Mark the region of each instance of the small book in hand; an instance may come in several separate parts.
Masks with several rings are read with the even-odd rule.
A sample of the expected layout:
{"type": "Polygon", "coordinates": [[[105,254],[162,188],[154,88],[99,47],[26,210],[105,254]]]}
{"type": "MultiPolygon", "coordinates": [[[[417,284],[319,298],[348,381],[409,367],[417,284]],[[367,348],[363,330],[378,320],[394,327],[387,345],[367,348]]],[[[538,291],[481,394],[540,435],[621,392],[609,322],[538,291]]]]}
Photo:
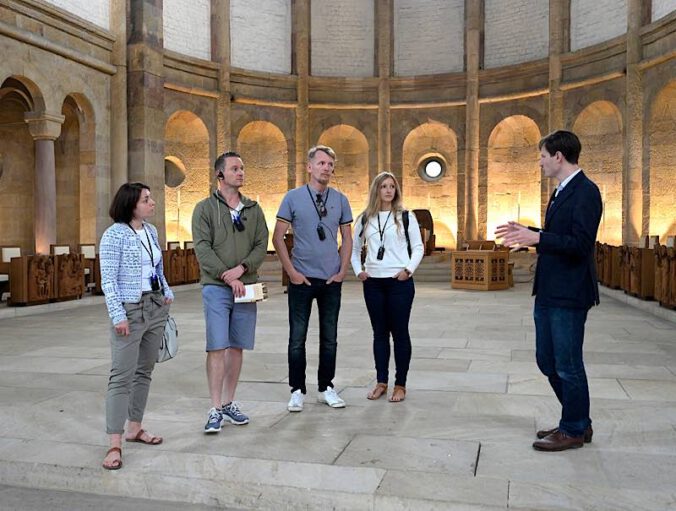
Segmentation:
{"type": "Polygon", "coordinates": [[[247,303],[263,301],[267,300],[268,294],[267,287],[265,283],[258,283],[254,284],[245,285],[245,292],[244,296],[235,298],[235,303],[247,303]]]}

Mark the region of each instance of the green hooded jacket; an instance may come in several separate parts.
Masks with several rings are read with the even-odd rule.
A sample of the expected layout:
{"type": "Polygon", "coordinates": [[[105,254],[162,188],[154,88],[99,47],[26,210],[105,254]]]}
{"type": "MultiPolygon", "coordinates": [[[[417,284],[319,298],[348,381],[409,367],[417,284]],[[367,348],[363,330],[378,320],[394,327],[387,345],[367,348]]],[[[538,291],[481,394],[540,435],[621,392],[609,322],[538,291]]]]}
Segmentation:
{"type": "Polygon", "coordinates": [[[268,231],[263,211],[258,203],[242,195],[240,199],[244,207],[239,213],[246,228],[240,233],[233,224],[229,207],[217,191],[209,197],[199,202],[195,207],[192,218],[192,231],[194,246],[200,269],[202,285],[226,285],[219,277],[222,273],[243,263],[249,268],[239,279],[245,284],[256,283],[258,277],[257,270],[262,265],[267,251],[268,231]]]}

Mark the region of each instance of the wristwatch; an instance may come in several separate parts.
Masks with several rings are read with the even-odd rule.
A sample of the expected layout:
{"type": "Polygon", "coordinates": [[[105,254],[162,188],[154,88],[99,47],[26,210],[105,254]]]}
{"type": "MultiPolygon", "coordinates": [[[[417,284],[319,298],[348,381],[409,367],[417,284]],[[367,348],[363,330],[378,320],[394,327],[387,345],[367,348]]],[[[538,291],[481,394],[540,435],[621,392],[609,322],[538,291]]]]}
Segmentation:
{"type": "Polygon", "coordinates": [[[406,268],[404,270],[406,274],[410,277],[412,276],[412,272],[406,268]]]}
{"type": "Polygon", "coordinates": [[[248,267],[246,263],[242,262],[240,264],[243,268],[244,269],[244,273],[247,273],[248,271],[248,267]]]}

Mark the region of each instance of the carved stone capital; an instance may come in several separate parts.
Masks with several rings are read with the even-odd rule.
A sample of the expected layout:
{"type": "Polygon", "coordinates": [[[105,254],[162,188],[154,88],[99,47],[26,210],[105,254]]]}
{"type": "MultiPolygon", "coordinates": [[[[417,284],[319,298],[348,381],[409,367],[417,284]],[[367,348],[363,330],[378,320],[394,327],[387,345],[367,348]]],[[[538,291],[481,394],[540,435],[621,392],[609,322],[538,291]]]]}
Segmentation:
{"type": "Polygon", "coordinates": [[[24,120],[28,124],[30,132],[34,140],[54,140],[59,137],[62,125],[66,116],[44,112],[26,112],[24,116],[24,120]]]}

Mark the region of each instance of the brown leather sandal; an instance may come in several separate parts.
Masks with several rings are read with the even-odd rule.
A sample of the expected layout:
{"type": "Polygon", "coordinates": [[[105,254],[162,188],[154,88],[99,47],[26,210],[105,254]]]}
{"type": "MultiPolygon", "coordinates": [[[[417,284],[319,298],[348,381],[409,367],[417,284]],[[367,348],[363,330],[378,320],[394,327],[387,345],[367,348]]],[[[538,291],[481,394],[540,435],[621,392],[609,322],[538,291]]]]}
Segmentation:
{"type": "Polygon", "coordinates": [[[390,402],[401,402],[401,401],[405,400],[406,392],[406,388],[402,386],[398,385],[395,385],[394,388],[393,392],[389,399],[390,402]]]}
{"type": "Polygon", "coordinates": [[[126,438],[125,441],[128,442],[135,442],[142,443],[148,445],[159,445],[163,443],[163,438],[158,436],[148,434],[148,433],[143,429],[140,429],[136,436],[133,438],[126,438]],[[144,433],[149,435],[149,440],[145,440],[143,437],[144,433]]]}
{"type": "Polygon", "coordinates": [[[105,458],[112,452],[118,452],[121,459],[113,461],[110,465],[106,465],[105,462],[102,465],[103,468],[107,470],[119,470],[122,466],[122,452],[120,447],[111,447],[107,452],[105,458]]]}
{"type": "Polygon", "coordinates": [[[384,383],[377,383],[375,387],[367,394],[367,399],[372,400],[377,400],[383,395],[387,393],[388,386],[384,383]]]}

